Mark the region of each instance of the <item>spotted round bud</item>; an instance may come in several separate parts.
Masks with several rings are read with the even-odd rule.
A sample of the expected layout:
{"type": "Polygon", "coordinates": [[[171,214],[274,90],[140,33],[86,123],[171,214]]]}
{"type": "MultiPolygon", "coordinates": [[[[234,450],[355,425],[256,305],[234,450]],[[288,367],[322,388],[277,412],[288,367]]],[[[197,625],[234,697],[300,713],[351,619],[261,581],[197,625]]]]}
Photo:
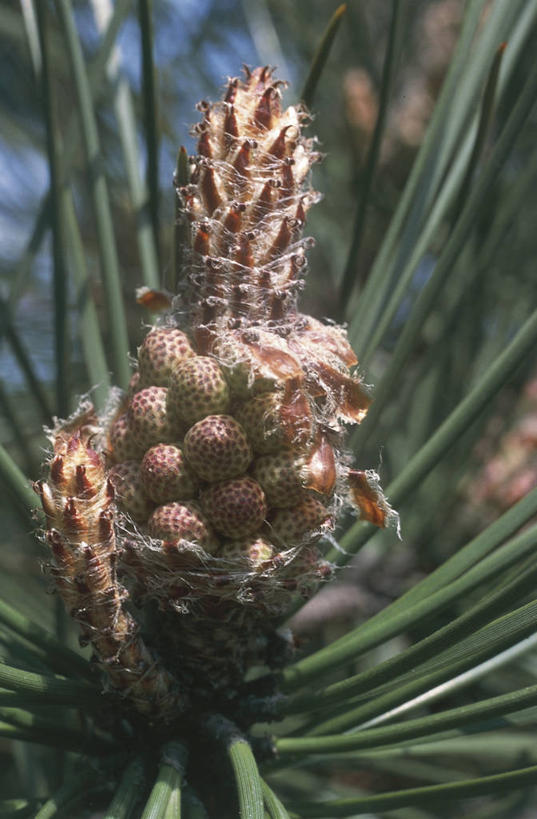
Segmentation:
{"type": "Polygon", "coordinates": [[[175,441],[181,435],[177,426],[172,423],[167,412],[167,389],[162,387],[152,387],[144,388],[132,397],[128,411],[128,422],[133,436],[143,451],[158,443],[175,441]]]}
{"type": "Polygon", "coordinates": [[[231,392],[234,397],[246,398],[250,395],[255,379],[255,374],[251,365],[247,348],[235,334],[220,334],[215,339],[212,350],[216,356],[225,376],[231,392]]]}
{"type": "Polygon", "coordinates": [[[180,448],[171,444],[158,444],[148,449],[144,456],[141,465],[141,477],[147,494],[156,504],[165,504],[170,501],[188,500],[193,497],[197,489],[197,479],[188,465],[180,448]]]}
{"type": "Polygon", "coordinates": [[[283,392],[264,393],[245,402],[235,411],[235,416],[245,431],[254,451],[260,454],[273,454],[285,447],[304,447],[311,439],[314,423],[309,403],[302,392],[298,391],[287,398],[283,392]]]}
{"type": "Polygon", "coordinates": [[[195,354],[185,333],[175,328],[157,328],[148,333],[138,351],[138,357],[141,381],[144,386],[154,386],[167,387],[173,370],[181,361],[194,356],[195,354]]]}
{"type": "Polygon", "coordinates": [[[271,515],[270,522],[271,537],[285,548],[310,542],[320,535],[323,529],[329,528],[332,521],[332,515],[323,504],[313,498],[306,498],[302,503],[291,508],[278,509],[271,515]]]}
{"type": "Polygon", "coordinates": [[[199,477],[209,482],[217,482],[241,475],[245,472],[252,458],[252,451],[244,430],[234,418],[228,415],[209,415],[192,426],[187,433],[184,440],[184,452],[189,463],[199,477]]]}
{"type": "Polygon", "coordinates": [[[239,564],[242,569],[246,571],[261,571],[265,569],[274,556],[276,551],[273,545],[266,538],[255,536],[238,540],[229,541],[223,544],[218,553],[218,557],[224,560],[228,560],[239,564]]]}
{"type": "Polygon", "coordinates": [[[279,420],[279,410],[281,399],[280,393],[267,393],[247,401],[236,410],[236,418],[244,429],[255,452],[264,453],[273,453],[280,449],[284,442],[279,420]]]}
{"type": "Polygon", "coordinates": [[[189,502],[184,503],[174,502],[157,507],[149,518],[148,525],[149,531],[152,536],[161,540],[177,542],[183,540],[200,546],[209,553],[215,552],[219,544],[212,531],[209,523],[197,504],[189,502]]]}
{"type": "Polygon", "coordinates": [[[142,389],[143,384],[142,384],[139,371],[135,371],[132,375],[129,382],[127,393],[129,399],[141,389],[142,389]]]}
{"type": "Polygon", "coordinates": [[[291,591],[297,592],[305,599],[309,599],[316,591],[321,580],[326,580],[331,577],[333,571],[331,565],[322,559],[318,549],[313,546],[307,546],[299,551],[297,555],[286,565],[281,574],[284,587],[291,591]]]}
{"type": "Polygon", "coordinates": [[[171,417],[192,424],[210,414],[223,413],[228,409],[229,401],[229,391],[227,383],[217,362],[212,358],[204,356],[195,356],[180,363],[174,370],[171,376],[168,397],[168,406],[171,417]]]}
{"type": "Polygon", "coordinates": [[[110,478],[114,487],[118,504],[121,510],[129,514],[138,523],[145,522],[153,510],[154,505],[145,492],[141,477],[139,463],[135,461],[127,461],[113,467],[110,472],[110,478]]]}
{"type": "Polygon", "coordinates": [[[278,454],[262,456],[255,461],[252,472],[253,476],[262,487],[265,493],[269,506],[281,508],[291,507],[300,503],[304,498],[305,493],[303,486],[304,482],[301,475],[302,463],[292,452],[282,452],[278,454]]]}
{"type": "Polygon", "coordinates": [[[259,528],[265,518],[267,511],[267,506],[263,490],[256,481],[248,477],[244,477],[219,483],[207,489],[202,495],[202,506],[210,521],[217,531],[231,538],[240,538],[253,533],[259,528]]]}
{"type": "Polygon", "coordinates": [[[133,433],[130,425],[127,413],[123,413],[117,417],[110,429],[109,438],[109,448],[111,457],[115,463],[120,463],[127,460],[135,460],[141,457],[144,451],[143,447],[133,433]]]}

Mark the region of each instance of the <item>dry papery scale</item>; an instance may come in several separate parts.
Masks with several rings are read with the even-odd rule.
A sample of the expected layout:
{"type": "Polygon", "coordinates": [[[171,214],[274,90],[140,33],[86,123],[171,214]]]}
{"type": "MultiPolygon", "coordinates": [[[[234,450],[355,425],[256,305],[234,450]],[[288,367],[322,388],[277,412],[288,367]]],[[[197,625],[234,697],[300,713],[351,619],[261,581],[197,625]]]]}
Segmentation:
{"type": "Polygon", "coordinates": [[[102,418],[87,404],[52,432],[53,452],[47,481],[36,484],[47,518],[46,538],[53,554],[51,574],[70,614],[79,622],[83,641],[90,642],[109,689],[120,695],[126,706],[162,724],[226,698],[230,703],[252,665],[278,667],[290,657],[291,641],[275,629],[298,597],[308,599],[332,572],[318,546],[344,506],[353,506],[363,519],[383,527],[397,519],[380,491],[375,473],[353,469],[343,447],[345,425],[361,423],[371,399],[356,372],[357,360],[342,328],[299,313],[296,298],[303,286],[307,240],[301,237],[307,210],[318,198],[309,183],[311,165],[320,158],[313,141],[301,135],[308,114],[300,105],[281,110],[281,85],[264,66],[229,81],[223,101],[198,105],[203,120],[194,127],[199,151],[190,161],[189,183],[177,189],[187,241],[180,291],[141,344],[128,394],[115,391],[102,418]]]}

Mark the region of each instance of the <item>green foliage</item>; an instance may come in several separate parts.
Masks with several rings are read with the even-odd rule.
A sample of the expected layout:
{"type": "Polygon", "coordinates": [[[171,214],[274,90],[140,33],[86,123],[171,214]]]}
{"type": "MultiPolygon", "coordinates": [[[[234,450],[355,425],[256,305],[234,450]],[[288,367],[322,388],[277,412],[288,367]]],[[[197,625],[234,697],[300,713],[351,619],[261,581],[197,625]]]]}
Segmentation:
{"type": "MultiPolygon", "coordinates": [[[[0,296],[3,386],[0,392],[0,478],[3,483],[0,627],[0,815],[85,816],[97,808],[107,817],[271,817],[400,816],[406,819],[456,815],[514,817],[535,810],[537,667],[535,659],[537,488],[483,525],[472,494],[479,463],[475,447],[497,415],[505,427],[516,423],[517,399],[536,364],[535,213],[537,71],[534,58],[537,6],[533,0],[468,0],[453,53],[440,71],[432,57],[445,43],[425,39],[424,18],[458,3],[350,2],[345,9],[316,0],[207,3],[207,12],[180,10],[169,0],[114,3],[14,0],[3,11],[0,30],[15,69],[0,89],[5,125],[5,161],[31,154],[49,167],[48,190],[5,194],[0,216],[22,224],[26,242],[0,251],[4,287],[0,296]],[[382,478],[390,501],[401,513],[402,541],[359,521],[345,520],[327,556],[340,568],[352,561],[365,588],[367,560],[385,561],[390,590],[365,619],[323,632],[277,677],[264,674],[244,687],[245,730],[218,727],[218,714],[199,717],[200,748],[184,749],[184,737],[165,737],[141,724],[105,720],[110,706],[72,629],[47,595],[38,570],[44,551],[34,540],[38,504],[31,488],[46,441],[40,426],[74,409],[77,395],[89,391],[102,409],[111,384],[128,385],[128,359],[149,316],[134,301],[134,287],[174,282],[181,269],[176,253],[172,175],[196,97],[216,94],[222,73],[238,71],[237,41],[251,63],[286,54],[296,81],[317,117],[314,126],[328,155],[314,182],[327,197],[312,215],[309,231],[317,237],[306,298],[308,312],[345,319],[367,381],[377,384],[371,409],[351,444],[362,468],[375,468],[382,450],[382,478]],[[400,136],[413,70],[437,101],[418,146],[400,136]],[[378,103],[370,130],[353,116],[351,87],[365,90],[355,68],[365,67],[378,103]],[[388,576],[397,553],[411,563],[402,583],[388,576]],[[228,785],[229,809],[212,801],[213,779],[228,785]],[[120,54],[140,59],[139,77],[120,54]]],[[[185,150],[179,154],[178,174],[186,172],[185,150]]]]}

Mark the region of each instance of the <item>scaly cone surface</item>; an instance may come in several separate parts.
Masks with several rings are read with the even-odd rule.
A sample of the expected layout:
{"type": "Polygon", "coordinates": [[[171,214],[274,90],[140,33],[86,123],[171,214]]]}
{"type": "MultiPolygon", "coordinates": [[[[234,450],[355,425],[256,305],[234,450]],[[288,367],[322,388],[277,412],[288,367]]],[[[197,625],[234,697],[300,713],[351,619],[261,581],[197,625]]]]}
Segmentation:
{"type": "Polygon", "coordinates": [[[259,68],[246,74],[245,80],[231,79],[222,102],[215,105],[200,103],[203,118],[193,131],[199,135],[197,155],[194,159],[190,184],[180,190],[186,215],[191,224],[191,252],[186,295],[187,319],[203,346],[209,345],[212,334],[224,330],[288,321],[296,311],[296,295],[301,286],[301,272],[305,262],[304,241],[301,237],[307,210],[319,196],[306,186],[311,165],[321,157],[313,148],[313,140],[301,136],[301,124],[308,116],[300,107],[292,106],[281,112],[280,83],[273,81],[269,68],[259,68]]]}
{"type": "Polygon", "coordinates": [[[92,644],[96,658],[114,690],[121,692],[144,715],[168,720],[185,708],[186,700],[173,677],[155,659],[140,636],[138,624],[122,604],[128,594],[117,578],[118,547],[114,525],[114,488],[106,473],[104,458],[91,447],[90,442],[96,431],[98,422],[91,407],[82,408],[74,422],[54,431],[54,448],[48,484],[40,480],[34,487],[41,498],[47,521],[47,540],[54,557],[54,565],[50,568],[58,590],[70,615],[79,623],[81,645],[92,644]]]}
{"type": "MultiPolygon", "coordinates": [[[[281,110],[279,85],[268,68],[258,68],[230,81],[222,102],[199,104],[203,119],[195,128],[199,151],[192,161],[189,183],[177,191],[190,238],[181,291],[159,325],[150,330],[138,351],[138,367],[127,395],[99,425],[99,458],[107,460],[106,478],[115,489],[118,506],[114,518],[119,570],[130,596],[121,592],[121,615],[144,621],[144,635],[158,670],[162,669],[200,707],[206,707],[215,691],[237,687],[251,663],[281,664],[289,654],[274,626],[299,594],[307,599],[332,572],[317,546],[320,537],[334,526],[340,507],[353,504],[363,518],[383,527],[397,518],[380,492],[375,474],[350,468],[343,446],[344,424],[360,423],[371,400],[355,371],[357,360],[342,329],[297,312],[297,295],[303,285],[306,240],[301,237],[307,211],[318,196],[309,188],[309,170],[319,155],[300,131],[307,112],[296,106],[281,110]]],[[[121,678],[110,678],[113,685],[143,710],[121,678]]],[[[160,718],[170,720],[170,708],[162,707],[160,718]]],[[[188,705],[176,697],[177,714],[188,705]]],[[[97,655],[102,654],[98,639],[93,640],[97,655]]],[[[67,536],[67,548],[78,548],[67,536]]]]}

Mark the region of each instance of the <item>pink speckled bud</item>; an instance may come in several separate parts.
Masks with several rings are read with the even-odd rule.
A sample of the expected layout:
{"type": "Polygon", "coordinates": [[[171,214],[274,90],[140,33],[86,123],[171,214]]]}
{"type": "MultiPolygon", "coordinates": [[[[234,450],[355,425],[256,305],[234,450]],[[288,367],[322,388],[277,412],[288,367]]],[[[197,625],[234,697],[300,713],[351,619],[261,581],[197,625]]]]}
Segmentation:
{"type": "Polygon", "coordinates": [[[232,417],[228,415],[209,415],[192,426],[186,434],[184,442],[184,451],[189,463],[199,477],[211,483],[238,476],[244,473],[248,467],[252,457],[252,452],[247,438],[240,424],[232,417]]]}
{"type": "Polygon", "coordinates": [[[181,432],[177,425],[172,422],[167,412],[167,389],[162,387],[148,387],[136,393],[131,400],[127,415],[129,427],[134,438],[144,450],[158,443],[173,442],[180,436],[181,432]]]}
{"type": "Polygon", "coordinates": [[[157,507],[148,521],[148,528],[152,536],[163,540],[176,542],[185,541],[201,547],[208,552],[216,551],[219,545],[207,519],[200,509],[197,504],[188,502],[184,503],[174,502],[157,507]]]}
{"type": "Polygon", "coordinates": [[[109,436],[109,448],[110,456],[114,462],[119,463],[128,460],[136,460],[142,456],[144,448],[133,432],[127,413],[123,413],[115,419],[110,429],[109,436]]]}
{"type": "Polygon", "coordinates": [[[144,387],[153,386],[168,387],[172,372],[181,361],[193,357],[195,353],[186,334],[175,328],[157,328],[148,333],[138,351],[138,357],[141,383],[144,387]]]}
{"type": "Polygon", "coordinates": [[[146,493],[156,504],[164,504],[171,501],[188,500],[195,496],[198,483],[192,471],[186,462],[182,450],[173,444],[157,444],[149,449],[145,454],[141,464],[141,479],[146,493]]]}
{"type": "Polygon", "coordinates": [[[268,504],[272,507],[284,508],[295,506],[303,500],[305,495],[304,480],[301,471],[303,464],[292,452],[282,452],[275,455],[260,456],[253,465],[252,474],[264,490],[268,504]]]}
{"type": "Polygon", "coordinates": [[[321,502],[313,498],[306,498],[303,502],[296,506],[290,508],[278,509],[270,516],[270,537],[286,548],[300,544],[310,542],[321,534],[322,529],[330,528],[332,521],[332,515],[321,502]]]}
{"type": "Polygon", "coordinates": [[[258,483],[249,477],[245,477],[216,484],[205,491],[202,495],[202,506],[210,521],[217,531],[231,538],[238,538],[249,535],[256,531],[262,524],[267,512],[266,500],[262,489],[258,483]]]}
{"type": "Polygon", "coordinates": [[[168,404],[170,416],[188,424],[192,424],[210,414],[225,413],[229,405],[229,389],[221,369],[218,364],[213,358],[205,356],[196,356],[180,363],[173,372],[171,377],[168,396],[168,404]]]}
{"type": "Polygon", "coordinates": [[[118,503],[121,509],[126,512],[137,522],[145,522],[154,508],[154,504],[146,494],[140,470],[140,464],[135,461],[126,461],[113,467],[110,473],[110,477],[115,490],[118,503]]]}

